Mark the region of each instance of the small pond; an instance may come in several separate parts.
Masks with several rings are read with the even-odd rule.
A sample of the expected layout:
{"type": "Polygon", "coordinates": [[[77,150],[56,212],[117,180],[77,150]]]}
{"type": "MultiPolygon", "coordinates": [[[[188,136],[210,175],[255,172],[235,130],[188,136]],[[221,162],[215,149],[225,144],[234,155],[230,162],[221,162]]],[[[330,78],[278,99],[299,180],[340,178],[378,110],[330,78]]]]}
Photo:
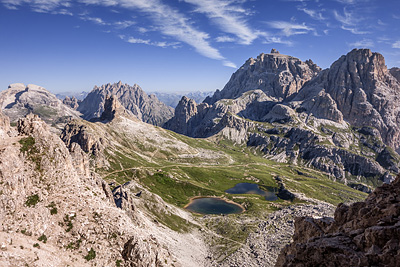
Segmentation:
{"type": "Polygon", "coordinates": [[[203,197],[199,198],[195,198],[191,200],[191,201],[185,208],[190,211],[197,213],[204,214],[236,214],[241,213],[244,211],[243,207],[238,204],[226,201],[220,198],[212,197],[203,197]]]}
{"type": "Polygon", "coordinates": [[[266,199],[264,200],[273,201],[279,199],[276,195],[277,188],[271,187],[264,187],[269,191],[261,190],[257,184],[249,183],[239,183],[234,186],[234,187],[227,190],[224,192],[231,194],[257,194],[262,196],[266,199]]]}

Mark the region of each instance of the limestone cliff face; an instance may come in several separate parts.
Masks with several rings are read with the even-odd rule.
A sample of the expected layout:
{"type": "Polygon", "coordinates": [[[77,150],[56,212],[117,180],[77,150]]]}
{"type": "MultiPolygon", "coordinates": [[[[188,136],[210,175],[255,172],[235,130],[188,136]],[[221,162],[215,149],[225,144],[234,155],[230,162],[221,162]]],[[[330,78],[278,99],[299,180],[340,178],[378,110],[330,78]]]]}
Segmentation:
{"type": "Polygon", "coordinates": [[[400,130],[399,126],[400,118],[400,84],[388,71],[382,54],[372,52],[368,49],[355,49],[344,56],[343,56],[333,63],[329,69],[325,70],[316,78],[305,86],[294,100],[297,101],[303,101],[302,106],[308,113],[312,113],[314,116],[331,120],[338,122],[346,121],[355,126],[371,126],[377,128],[380,132],[385,143],[395,148],[400,147],[400,130]]]}
{"type": "Polygon", "coordinates": [[[40,116],[45,122],[54,126],[60,125],[59,128],[62,128],[65,123],[72,118],[79,118],[80,113],[71,108],[70,106],[66,105],[53,94],[48,91],[44,88],[39,86],[30,84],[26,86],[20,83],[12,84],[5,90],[0,93],[0,106],[4,114],[8,116],[12,122],[14,122],[30,113],[40,116]]]}
{"type": "Polygon", "coordinates": [[[167,106],[161,102],[153,95],[148,95],[136,84],[132,86],[120,82],[112,84],[107,84],[100,87],[95,86],[94,88],[82,102],[77,109],[83,114],[84,119],[89,120],[93,118],[99,118],[104,110],[105,97],[113,95],[117,97],[122,106],[131,112],[139,119],[145,122],[155,125],[161,125],[173,116],[173,108],[167,106]]]}
{"type": "Polygon", "coordinates": [[[234,73],[229,81],[221,91],[217,90],[212,97],[208,97],[203,101],[209,104],[213,104],[217,101],[223,99],[235,99],[247,91],[259,89],[263,91],[266,95],[279,101],[282,101],[293,94],[298,92],[304,84],[318,74],[321,69],[310,60],[303,62],[297,58],[281,54],[273,49],[270,54],[260,54],[256,59],[251,58],[234,73]]]}
{"type": "Polygon", "coordinates": [[[335,212],[334,218],[327,218],[317,219],[306,217],[295,219],[295,232],[293,236],[293,243],[282,249],[275,266],[398,266],[400,259],[400,205],[400,177],[393,182],[379,187],[363,202],[359,202],[349,205],[339,204],[335,212]]]}

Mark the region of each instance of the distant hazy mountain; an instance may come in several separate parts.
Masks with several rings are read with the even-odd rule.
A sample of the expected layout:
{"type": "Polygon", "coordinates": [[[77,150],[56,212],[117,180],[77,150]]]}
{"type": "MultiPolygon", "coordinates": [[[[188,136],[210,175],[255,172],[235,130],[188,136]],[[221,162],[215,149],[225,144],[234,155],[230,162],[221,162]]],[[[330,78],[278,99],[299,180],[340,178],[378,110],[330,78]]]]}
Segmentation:
{"type": "Polygon", "coordinates": [[[171,107],[175,108],[183,96],[185,96],[196,101],[197,103],[201,103],[206,97],[213,95],[214,91],[205,92],[197,91],[195,92],[179,93],[174,93],[156,92],[152,92],[149,94],[154,94],[158,99],[167,105],[171,107]]]}
{"type": "Polygon", "coordinates": [[[99,87],[96,86],[79,105],[78,109],[83,115],[84,119],[89,120],[93,118],[99,118],[104,110],[104,103],[107,96],[115,95],[123,106],[130,111],[139,119],[145,122],[155,125],[161,125],[173,116],[173,108],[170,107],[161,102],[155,95],[148,95],[136,84],[132,86],[119,82],[117,83],[103,85],[99,87]]]}
{"type": "Polygon", "coordinates": [[[79,100],[83,100],[88,94],[88,92],[84,91],[80,92],[62,92],[55,94],[57,98],[63,100],[67,97],[71,98],[74,97],[79,101],[79,100]]]}

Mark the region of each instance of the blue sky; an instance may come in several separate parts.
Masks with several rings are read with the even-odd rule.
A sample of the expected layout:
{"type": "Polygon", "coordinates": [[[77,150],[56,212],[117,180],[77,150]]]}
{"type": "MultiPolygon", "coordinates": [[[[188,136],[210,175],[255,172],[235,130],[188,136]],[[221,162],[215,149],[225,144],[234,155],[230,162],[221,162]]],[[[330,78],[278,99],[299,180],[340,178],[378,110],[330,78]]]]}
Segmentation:
{"type": "Polygon", "coordinates": [[[93,86],[111,82],[137,83],[146,91],[212,91],[225,85],[232,73],[248,59],[276,48],[281,52],[305,60],[310,58],[321,67],[326,68],[342,55],[354,48],[369,48],[384,55],[388,67],[400,66],[400,0],[210,0],[0,0],[0,90],[6,89],[9,83],[19,82],[38,84],[53,92],[91,90],[93,86]]]}

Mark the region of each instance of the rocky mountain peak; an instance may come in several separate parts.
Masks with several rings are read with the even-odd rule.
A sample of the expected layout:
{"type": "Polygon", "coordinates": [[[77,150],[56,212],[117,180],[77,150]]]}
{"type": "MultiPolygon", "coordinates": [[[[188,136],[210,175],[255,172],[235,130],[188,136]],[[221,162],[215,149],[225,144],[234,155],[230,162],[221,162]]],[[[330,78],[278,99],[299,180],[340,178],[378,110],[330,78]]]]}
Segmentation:
{"type": "Polygon", "coordinates": [[[94,88],[82,102],[77,109],[82,112],[84,119],[88,120],[100,117],[104,110],[104,106],[106,98],[109,94],[115,96],[124,108],[130,111],[139,119],[145,122],[156,125],[161,125],[166,121],[173,116],[173,108],[167,106],[161,102],[154,96],[150,97],[136,83],[132,86],[120,82],[112,84],[110,83],[106,84],[99,87],[95,86],[94,88]]]}
{"type": "Polygon", "coordinates": [[[325,70],[317,77],[308,83],[299,93],[294,100],[297,101],[302,101],[302,105],[308,113],[311,112],[317,117],[332,120],[338,122],[346,121],[355,126],[369,126],[377,128],[381,133],[383,141],[390,146],[396,149],[400,146],[400,129],[397,122],[400,120],[400,97],[398,93],[400,90],[400,84],[389,72],[385,64],[384,58],[380,53],[375,53],[368,49],[354,49],[346,55],[341,56],[338,60],[333,63],[329,69],[325,70]]]}
{"type": "Polygon", "coordinates": [[[229,81],[221,91],[217,90],[212,97],[208,97],[203,101],[211,105],[221,99],[235,99],[247,91],[259,89],[263,91],[266,95],[275,99],[281,101],[298,92],[305,83],[317,75],[321,69],[311,62],[306,63],[297,58],[281,54],[277,50],[272,49],[270,54],[261,53],[256,59],[251,58],[234,73],[229,81]]]}
{"type": "Polygon", "coordinates": [[[104,110],[100,118],[101,121],[110,121],[114,119],[115,117],[129,114],[127,110],[121,105],[116,96],[112,95],[111,96],[107,95],[105,101],[104,106],[104,110]]]}
{"type": "Polygon", "coordinates": [[[385,82],[387,71],[384,58],[380,53],[374,53],[368,49],[355,49],[343,56],[331,65],[330,70],[330,74],[328,78],[331,82],[335,82],[335,84],[343,87],[354,88],[363,88],[364,91],[372,90],[377,84],[377,82],[385,82]]]}
{"type": "MultiPolygon", "coordinates": [[[[182,134],[188,134],[188,129],[191,127],[189,121],[193,117],[197,115],[198,111],[198,106],[194,100],[187,97],[188,96],[183,96],[179,102],[175,109],[175,116],[170,120],[165,123],[163,127],[182,134]]],[[[209,106],[206,104],[202,104],[203,106],[205,105],[209,106]]]]}

